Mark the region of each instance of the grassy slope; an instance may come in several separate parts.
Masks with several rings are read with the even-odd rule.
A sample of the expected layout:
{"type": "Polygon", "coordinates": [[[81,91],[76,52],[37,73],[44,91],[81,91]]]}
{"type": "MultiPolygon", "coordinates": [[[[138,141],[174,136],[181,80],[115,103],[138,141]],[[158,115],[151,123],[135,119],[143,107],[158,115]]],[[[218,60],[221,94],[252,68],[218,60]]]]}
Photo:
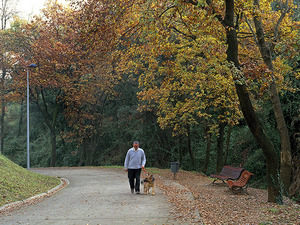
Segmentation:
{"type": "Polygon", "coordinates": [[[0,153],[0,206],[13,202],[23,200],[33,196],[39,194],[46,192],[52,188],[60,184],[60,180],[56,178],[38,174],[27,170],[19,166],[12,162],[2,155],[0,153]]]}

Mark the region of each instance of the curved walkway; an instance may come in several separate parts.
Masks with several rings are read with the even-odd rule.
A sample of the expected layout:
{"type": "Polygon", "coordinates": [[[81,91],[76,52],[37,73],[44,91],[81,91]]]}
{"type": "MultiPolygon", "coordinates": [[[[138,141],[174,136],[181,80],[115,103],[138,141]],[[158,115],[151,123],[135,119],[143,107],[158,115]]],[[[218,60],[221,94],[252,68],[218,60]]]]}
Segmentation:
{"type": "Polygon", "coordinates": [[[69,224],[84,225],[103,224],[174,224],[174,222],[167,220],[170,214],[171,206],[167,201],[160,190],[156,188],[156,196],[142,194],[138,195],[129,193],[130,191],[126,173],[119,169],[93,168],[42,168],[32,170],[35,172],[58,177],[63,177],[68,179],[70,183],[66,188],[49,198],[46,198],[42,201],[32,205],[24,206],[8,214],[0,216],[0,224],[69,224]]]}

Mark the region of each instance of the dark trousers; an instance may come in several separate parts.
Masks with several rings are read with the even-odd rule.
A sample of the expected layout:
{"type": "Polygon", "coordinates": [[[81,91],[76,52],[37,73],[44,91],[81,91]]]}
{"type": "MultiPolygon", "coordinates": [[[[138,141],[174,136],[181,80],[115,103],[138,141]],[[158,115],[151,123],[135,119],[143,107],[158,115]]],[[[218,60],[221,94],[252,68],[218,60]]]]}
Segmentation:
{"type": "Polygon", "coordinates": [[[135,189],[135,191],[140,191],[140,181],[141,169],[128,169],[128,176],[130,187],[131,189],[135,189]]]}

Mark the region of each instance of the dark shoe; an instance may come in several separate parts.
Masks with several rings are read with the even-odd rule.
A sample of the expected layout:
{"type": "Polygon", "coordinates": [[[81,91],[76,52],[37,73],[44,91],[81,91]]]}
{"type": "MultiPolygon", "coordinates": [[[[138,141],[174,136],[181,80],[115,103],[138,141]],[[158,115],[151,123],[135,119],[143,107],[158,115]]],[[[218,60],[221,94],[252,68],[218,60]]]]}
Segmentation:
{"type": "Polygon", "coordinates": [[[134,194],[134,189],[131,189],[131,193],[134,194]]]}

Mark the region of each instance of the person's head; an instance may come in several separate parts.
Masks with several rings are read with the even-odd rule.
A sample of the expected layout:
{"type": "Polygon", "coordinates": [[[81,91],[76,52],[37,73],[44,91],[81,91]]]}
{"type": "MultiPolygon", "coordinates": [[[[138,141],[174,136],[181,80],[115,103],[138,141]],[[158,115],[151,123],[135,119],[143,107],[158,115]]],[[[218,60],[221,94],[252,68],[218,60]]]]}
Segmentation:
{"type": "Polygon", "coordinates": [[[133,144],[134,149],[137,150],[139,147],[139,142],[138,141],[134,141],[133,144]]]}

